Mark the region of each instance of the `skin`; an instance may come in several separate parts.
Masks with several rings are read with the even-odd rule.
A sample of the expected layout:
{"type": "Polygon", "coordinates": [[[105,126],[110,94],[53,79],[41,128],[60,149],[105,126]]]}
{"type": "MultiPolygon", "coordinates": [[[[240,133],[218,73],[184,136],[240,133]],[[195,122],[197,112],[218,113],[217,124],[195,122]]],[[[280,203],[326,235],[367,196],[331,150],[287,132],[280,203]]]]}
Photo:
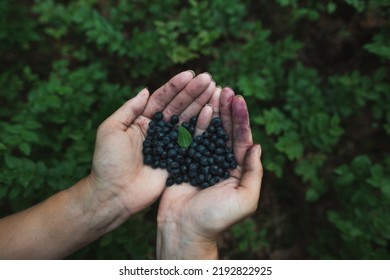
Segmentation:
{"type": "Polygon", "coordinates": [[[239,97],[230,105],[232,129],[229,133],[233,139],[239,139],[234,147],[237,159],[242,158],[237,169],[232,177],[222,184],[201,192],[192,186],[175,186],[165,189],[165,182],[168,175],[167,170],[155,169],[143,164],[142,147],[150,119],[156,111],[163,111],[166,119],[172,114],[178,114],[183,122],[202,111],[198,125],[198,134],[216,113],[212,108],[221,108],[224,95],[208,73],[196,75],[191,71],[185,71],[177,75],[150,95],[147,89],[142,90],[138,95],[127,102],[98,127],[91,173],[73,186],[22,212],[0,219],[0,259],[58,259],[66,256],[99,238],[106,233],[112,231],[132,216],[150,205],[162,196],[158,217],[159,230],[157,244],[158,258],[214,258],[216,247],[214,241],[220,232],[236,221],[254,211],[257,205],[257,200],[251,196],[259,191],[260,163],[259,146],[253,146],[248,137],[249,121],[244,128],[239,127],[247,118],[245,102],[239,97]],[[218,206],[225,214],[214,211],[210,216],[210,206],[215,197],[226,191],[227,204],[218,206]],[[189,246],[178,248],[176,242],[169,242],[168,234],[175,234],[181,244],[185,243],[199,248],[199,254],[188,254],[189,246]],[[172,231],[168,225],[172,223],[184,226],[187,231],[172,231]],[[178,198],[176,205],[183,205],[187,200],[191,204],[181,209],[168,205],[178,198]],[[184,249],[180,256],[171,253],[178,249],[184,249]],[[192,236],[186,236],[186,232],[194,229],[192,236]],[[239,116],[239,123],[233,120],[239,116]],[[205,221],[199,221],[207,216],[205,221]]]}
{"type": "MultiPolygon", "coordinates": [[[[248,112],[245,100],[240,96],[234,96],[234,92],[229,88],[225,88],[215,93],[220,96],[219,101],[213,101],[214,106],[218,105],[215,110],[223,115],[223,126],[227,128],[227,132],[238,164],[237,168],[231,171],[231,177],[209,188],[202,190],[189,184],[175,185],[165,189],[160,202],[158,214],[157,259],[218,259],[217,240],[219,235],[225,230],[254,212],[257,208],[263,171],[260,160],[260,145],[253,145],[248,112]]],[[[206,106],[199,115],[197,133],[201,134],[208,125],[212,117],[215,117],[212,106],[206,106]]]]}

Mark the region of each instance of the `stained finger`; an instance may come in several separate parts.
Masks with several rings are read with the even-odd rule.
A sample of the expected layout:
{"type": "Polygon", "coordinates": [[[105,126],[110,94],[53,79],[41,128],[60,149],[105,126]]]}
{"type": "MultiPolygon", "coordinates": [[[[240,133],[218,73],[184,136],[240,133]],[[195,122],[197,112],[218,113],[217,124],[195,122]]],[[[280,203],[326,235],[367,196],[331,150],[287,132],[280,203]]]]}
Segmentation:
{"type": "Polygon", "coordinates": [[[234,155],[239,165],[243,164],[245,156],[248,150],[253,144],[252,135],[250,125],[248,109],[245,101],[242,96],[235,96],[232,103],[232,115],[233,125],[232,140],[234,155]]]}
{"type": "Polygon", "coordinates": [[[220,108],[220,118],[221,116],[223,126],[229,138],[228,144],[230,145],[232,143],[233,131],[232,109],[232,105],[234,97],[234,93],[232,89],[230,88],[223,88],[220,94],[220,102],[219,100],[220,108]]]}

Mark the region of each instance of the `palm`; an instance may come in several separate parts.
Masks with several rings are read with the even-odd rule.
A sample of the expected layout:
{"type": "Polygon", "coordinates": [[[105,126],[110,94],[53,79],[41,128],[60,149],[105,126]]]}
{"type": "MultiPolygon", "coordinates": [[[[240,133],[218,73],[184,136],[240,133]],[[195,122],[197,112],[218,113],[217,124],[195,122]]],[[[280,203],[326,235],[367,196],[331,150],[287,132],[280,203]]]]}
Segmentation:
{"type": "Polygon", "coordinates": [[[209,75],[201,74],[194,78],[191,72],[186,71],[179,74],[174,77],[166,84],[154,92],[150,98],[147,90],[143,90],[134,98],[130,100],[119,109],[103,123],[98,130],[91,177],[97,186],[111,190],[113,195],[117,196],[125,207],[129,209],[130,214],[134,214],[154,202],[161,194],[165,186],[167,171],[159,169],[154,169],[143,164],[142,148],[150,119],[156,111],[164,111],[167,118],[173,114],[181,114],[185,119],[187,115],[197,114],[208,101],[215,90],[215,83],[211,79],[209,75]]]}
{"type": "Polygon", "coordinates": [[[175,185],[166,189],[163,194],[160,204],[161,215],[169,211],[175,220],[182,220],[187,221],[186,227],[192,232],[204,236],[214,236],[240,219],[242,214],[239,210],[245,207],[243,204],[248,202],[239,198],[237,194],[240,190],[239,186],[241,175],[241,169],[240,165],[232,174],[230,178],[204,190],[199,189],[187,184],[175,185]]]}
{"type": "Polygon", "coordinates": [[[116,186],[116,189],[122,190],[124,194],[123,201],[126,205],[138,205],[134,212],[144,208],[149,205],[151,201],[155,201],[160,195],[164,187],[167,173],[160,169],[153,169],[143,164],[142,145],[146,131],[149,119],[143,116],[139,116],[135,120],[129,127],[121,126],[121,124],[113,123],[106,124],[109,128],[106,129],[104,134],[97,137],[100,141],[97,142],[98,147],[94,157],[93,174],[108,186],[116,186]]]}
{"type": "MultiPolygon", "coordinates": [[[[260,165],[255,153],[249,152],[253,145],[249,121],[249,117],[245,101],[240,97],[234,97],[234,93],[230,90],[226,90],[221,93],[219,108],[216,113],[222,118],[223,125],[229,136],[234,153],[238,163],[238,167],[230,172],[231,177],[213,186],[203,190],[188,184],[175,185],[166,189],[163,194],[159,208],[158,219],[160,223],[175,223],[180,225],[189,234],[195,234],[195,236],[212,238],[216,237],[219,233],[253,212],[256,208],[259,196],[261,172],[260,165]]],[[[197,121],[203,122],[203,128],[206,128],[211,119],[209,115],[208,122],[204,121],[205,117],[202,110],[197,121]]]]}

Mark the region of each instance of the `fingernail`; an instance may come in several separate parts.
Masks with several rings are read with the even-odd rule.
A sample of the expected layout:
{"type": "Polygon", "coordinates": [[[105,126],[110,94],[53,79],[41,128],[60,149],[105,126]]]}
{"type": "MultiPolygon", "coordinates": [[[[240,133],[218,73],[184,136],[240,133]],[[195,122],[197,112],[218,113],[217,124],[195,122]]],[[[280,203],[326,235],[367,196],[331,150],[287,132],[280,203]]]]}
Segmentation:
{"type": "Polygon", "coordinates": [[[213,107],[211,103],[208,103],[204,106],[208,106],[212,108],[213,107]]]}
{"type": "Polygon", "coordinates": [[[195,77],[196,73],[192,70],[188,70],[186,71],[191,72],[193,77],[195,77]]]}
{"type": "Polygon", "coordinates": [[[208,72],[205,72],[203,73],[209,75],[212,80],[212,75],[208,72]]]}
{"type": "Polygon", "coordinates": [[[222,87],[219,85],[217,85],[217,89],[218,88],[222,90],[222,87]]]}
{"type": "Polygon", "coordinates": [[[255,144],[256,148],[256,152],[259,158],[260,156],[261,158],[261,146],[259,144],[255,144]]]}
{"type": "Polygon", "coordinates": [[[216,84],[215,80],[213,79],[211,79],[212,82],[216,84]]]}
{"type": "Polygon", "coordinates": [[[244,99],[245,98],[241,95],[236,95],[236,97],[244,99]]]}

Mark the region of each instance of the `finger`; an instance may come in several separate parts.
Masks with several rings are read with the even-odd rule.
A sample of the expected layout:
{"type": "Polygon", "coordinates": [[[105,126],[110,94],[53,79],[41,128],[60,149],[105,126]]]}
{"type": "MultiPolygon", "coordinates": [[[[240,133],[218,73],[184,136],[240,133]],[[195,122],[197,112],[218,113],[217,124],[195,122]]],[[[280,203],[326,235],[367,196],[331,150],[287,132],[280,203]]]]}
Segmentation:
{"type": "Polygon", "coordinates": [[[205,105],[209,103],[210,99],[215,91],[216,87],[215,81],[212,80],[209,85],[193,102],[181,113],[180,118],[183,121],[188,121],[191,117],[196,116],[198,115],[205,105]]]}
{"type": "Polygon", "coordinates": [[[149,98],[149,92],[147,88],[146,88],[142,90],[135,96],[135,97],[129,100],[110,116],[109,119],[112,119],[117,121],[123,124],[128,127],[133,122],[135,118],[141,114],[144,110],[146,106],[147,102],[149,98]]]}
{"type": "Polygon", "coordinates": [[[202,73],[197,76],[189,82],[181,92],[173,98],[165,108],[163,112],[164,116],[168,117],[172,115],[179,115],[199,96],[206,90],[211,82],[211,75],[207,73],[202,73]]]}
{"type": "Polygon", "coordinates": [[[220,97],[222,88],[219,86],[217,86],[213,94],[210,99],[209,103],[212,107],[213,111],[213,118],[221,116],[220,115],[220,97]]]}
{"type": "Polygon", "coordinates": [[[228,88],[223,88],[220,94],[220,118],[221,116],[223,126],[229,138],[228,144],[231,145],[232,141],[233,131],[232,108],[232,104],[234,97],[234,93],[232,89],[228,88]]]}
{"type": "Polygon", "coordinates": [[[196,125],[195,135],[194,136],[200,135],[206,130],[210,123],[212,119],[213,114],[213,110],[211,106],[208,103],[201,111],[199,114],[196,125]]]}
{"type": "Polygon", "coordinates": [[[165,84],[158,89],[152,94],[143,114],[146,118],[152,118],[155,112],[163,111],[166,106],[173,100],[178,93],[182,91],[195,76],[193,71],[189,70],[190,71],[185,71],[178,74],[173,77],[165,84]]]}
{"type": "Polygon", "coordinates": [[[243,199],[245,204],[248,205],[248,204],[252,206],[252,209],[247,209],[251,212],[254,212],[257,207],[260,194],[261,183],[263,174],[263,170],[260,158],[261,156],[261,149],[260,145],[256,144],[251,146],[251,147],[246,154],[243,167],[243,174],[240,183],[240,187],[248,191],[243,199]]]}
{"type": "Polygon", "coordinates": [[[250,126],[249,115],[246,103],[242,96],[235,96],[232,103],[233,134],[232,141],[234,155],[239,165],[243,164],[244,159],[248,149],[253,145],[251,129],[250,126]]]}

